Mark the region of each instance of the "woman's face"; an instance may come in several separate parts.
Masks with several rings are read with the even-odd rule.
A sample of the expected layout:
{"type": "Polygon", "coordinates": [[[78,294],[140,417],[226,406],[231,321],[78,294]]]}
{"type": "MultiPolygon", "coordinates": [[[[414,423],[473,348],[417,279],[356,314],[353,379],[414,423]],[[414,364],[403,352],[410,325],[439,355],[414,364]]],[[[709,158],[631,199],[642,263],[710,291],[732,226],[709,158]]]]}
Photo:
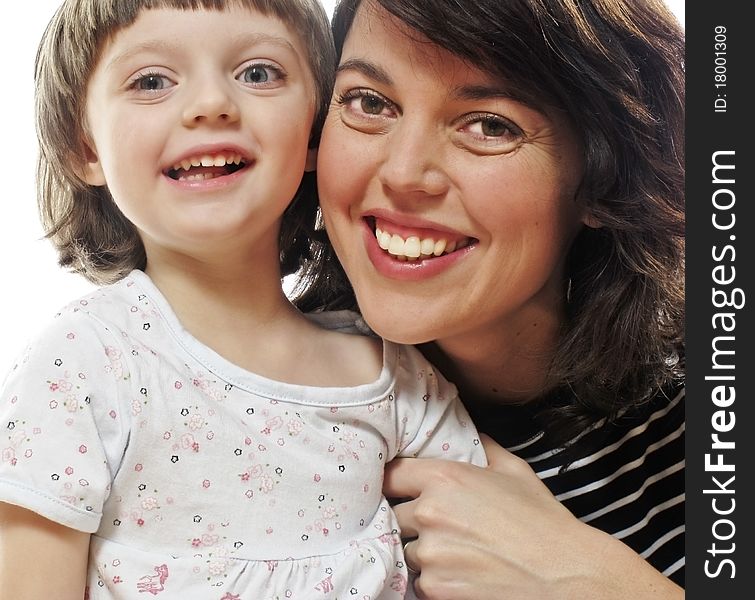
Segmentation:
{"type": "Polygon", "coordinates": [[[475,68],[438,46],[422,41],[381,8],[363,2],[345,42],[332,103],[320,144],[318,170],[320,197],[328,234],[352,283],[364,318],[384,338],[407,343],[476,339],[481,344],[486,336],[526,334],[547,319],[559,319],[564,295],[564,257],[586,214],[575,198],[582,173],[581,149],[576,134],[557,111],[542,112],[513,99],[514,93],[504,81],[475,68]]]}

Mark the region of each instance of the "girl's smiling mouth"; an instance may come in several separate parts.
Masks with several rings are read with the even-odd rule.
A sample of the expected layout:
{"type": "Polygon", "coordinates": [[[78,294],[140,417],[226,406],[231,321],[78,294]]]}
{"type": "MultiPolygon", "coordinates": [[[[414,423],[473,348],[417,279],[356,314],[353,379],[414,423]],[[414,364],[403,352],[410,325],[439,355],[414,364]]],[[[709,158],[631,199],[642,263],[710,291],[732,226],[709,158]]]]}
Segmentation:
{"type": "Polygon", "coordinates": [[[250,164],[250,160],[238,153],[230,150],[225,152],[207,153],[188,156],[163,172],[166,176],[173,180],[182,182],[203,181],[231,175],[244,169],[250,164]]]}

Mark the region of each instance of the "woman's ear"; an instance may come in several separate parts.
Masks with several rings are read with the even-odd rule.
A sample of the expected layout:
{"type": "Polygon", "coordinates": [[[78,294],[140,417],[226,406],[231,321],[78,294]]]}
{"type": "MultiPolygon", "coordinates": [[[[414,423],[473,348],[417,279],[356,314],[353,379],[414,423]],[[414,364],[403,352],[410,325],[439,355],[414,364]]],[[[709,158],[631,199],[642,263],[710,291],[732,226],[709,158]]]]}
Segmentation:
{"type": "Polygon", "coordinates": [[[311,172],[316,170],[316,166],[318,150],[317,148],[308,148],[305,166],[305,172],[311,172]]]}
{"type": "Polygon", "coordinates": [[[592,212],[592,211],[586,208],[583,215],[581,220],[584,225],[588,227],[594,229],[598,229],[603,227],[602,223],[598,219],[592,212]]]}

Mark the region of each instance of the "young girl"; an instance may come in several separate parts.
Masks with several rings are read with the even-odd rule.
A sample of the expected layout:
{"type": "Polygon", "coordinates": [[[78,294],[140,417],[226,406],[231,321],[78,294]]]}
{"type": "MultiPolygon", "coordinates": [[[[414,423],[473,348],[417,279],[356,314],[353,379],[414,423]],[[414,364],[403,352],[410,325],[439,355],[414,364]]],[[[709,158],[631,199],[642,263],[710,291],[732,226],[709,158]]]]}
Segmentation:
{"type": "Polygon", "coordinates": [[[40,199],[50,235],[62,254],[60,262],[107,286],[65,308],[18,362],[6,382],[0,403],[0,587],[8,598],[139,598],[153,596],[232,600],[275,598],[401,598],[408,588],[396,518],[381,493],[383,466],[395,456],[431,456],[485,463],[482,448],[455,392],[415,350],[356,334],[360,326],[351,313],[325,313],[314,323],[292,307],[280,287],[281,274],[293,269],[307,244],[302,225],[312,221],[316,205],[309,168],[333,77],[333,51],[325,15],[315,0],[282,0],[261,2],[66,0],[47,29],[37,64],[37,116],[41,144],[40,199]]]}

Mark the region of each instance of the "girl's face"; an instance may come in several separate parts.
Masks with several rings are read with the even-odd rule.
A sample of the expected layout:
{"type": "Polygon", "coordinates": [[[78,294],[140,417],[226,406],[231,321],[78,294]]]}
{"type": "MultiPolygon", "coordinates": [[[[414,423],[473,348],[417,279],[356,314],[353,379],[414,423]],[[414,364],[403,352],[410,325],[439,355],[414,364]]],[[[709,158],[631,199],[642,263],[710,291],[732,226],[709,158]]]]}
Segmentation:
{"type": "Polygon", "coordinates": [[[321,140],[318,163],[320,198],[328,233],[352,283],[363,315],[376,332],[389,339],[407,343],[477,339],[506,332],[527,335],[545,319],[559,318],[564,296],[564,259],[586,216],[575,197],[582,173],[581,147],[566,118],[555,111],[544,113],[513,99],[506,82],[475,68],[444,49],[422,41],[381,8],[363,2],[345,42],[331,108],[321,140]]]}
{"type": "Polygon", "coordinates": [[[117,205],[139,231],[151,262],[154,254],[164,252],[195,258],[232,256],[238,262],[265,253],[278,265],[277,234],[281,216],[300,183],[308,153],[307,146],[314,114],[314,89],[304,49],[296,34],[280,20],[236,5],[223,10],[144,9],[133,24],[121,30],[106,43],[88,85],[86,118],[90,150],[86,179],[92,185],[107,185],[117,205]]]}

